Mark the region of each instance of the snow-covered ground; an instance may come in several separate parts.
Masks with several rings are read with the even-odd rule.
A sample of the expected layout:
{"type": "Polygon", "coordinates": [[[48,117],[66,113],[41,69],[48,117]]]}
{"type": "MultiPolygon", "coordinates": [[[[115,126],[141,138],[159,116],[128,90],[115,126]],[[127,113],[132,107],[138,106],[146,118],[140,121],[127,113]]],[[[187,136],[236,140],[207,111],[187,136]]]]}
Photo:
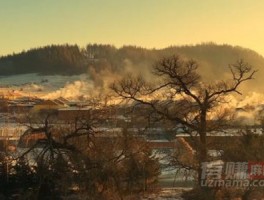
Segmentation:
{"type": "Polygon", "coordinates": [[[44,98],[57,98],[61,96],[68,98],[73,98],[81,96],[87,95],[87,93],[91,92],[94,86],[88,75],[88,74],[75,75],[71,76],[53,75],[40,75],[33,73],[29,74],[25,74],[9,76],[0,76],[0,91],[3,90],[16,91],[23,95],[28,96],[36,96],[44,98]]]}
{"type": "Polygon", "coordinates": [[[140,199],[142,200],[183,200],[183,198],[181,196],[184,191],[190,190],[193,188],[182,188],[178,187],[180,188],[162,188],[161,191],[160,191],[156,193],[145,195],[145,196],[140,199]]]}

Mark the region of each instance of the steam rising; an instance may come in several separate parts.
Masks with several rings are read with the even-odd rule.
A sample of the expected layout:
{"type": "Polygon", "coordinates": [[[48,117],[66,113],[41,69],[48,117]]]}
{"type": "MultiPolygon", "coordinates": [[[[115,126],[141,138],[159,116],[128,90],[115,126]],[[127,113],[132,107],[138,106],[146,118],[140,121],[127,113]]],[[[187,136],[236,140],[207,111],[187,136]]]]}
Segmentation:
{"type": "MultiPolygon", "coordinates": [[[[30,74],[14,76],[0,79],[0,83],[11,90],[18,90],[25,95],[30,94],[46,99],[54,99],[62,97],[72,100],[84,100],[96,95],[109,92],[109,85],[114,82],[114,81],[130,74],[138,74],[148,81],[152,82],[156,79],[151,72],[151,64],[149,63],[143,62],[135,64],[128,58],[123,60],[122,68],[115,68],[106,63],[102,63],[99,65],[87,67],[87,72],[86,74],[71,76],[40,76],[36,74],[30,74]]],[[[254,80],[244,84],[242,90],[243,96],[228,96],[228,104],[223,105],[233,110],[238,123],[249,124],[254,124],[259,123],[259,118],[264,116],[264,95],[260,89],[255,87],[255,82],[259,84],[260,78],[256,77],[257,80],[254,80]]],[[[199,70],[201,73],[204,80],[213,82],[217,79],[224,80],[229,77],[226,72],[228,72],[228,68],[224,69],[218,69],[217,75],[213,73],[213,69],[204,63],[199,70]]]]}
{"type": "Polygon", "coordinates": [[[72,83],[66,83],[66,85],[64,87],[52,92],[48,93],[48,94],[43,96],[44,99],[55,99],[61,97],[67,98],[70,99],[74,99],[84,97],[82,98],[88,97],[88,95],[92,92],[93,88],[93,83],[91,82],[79,80],[80,81],[75,81],[72,83]]]}

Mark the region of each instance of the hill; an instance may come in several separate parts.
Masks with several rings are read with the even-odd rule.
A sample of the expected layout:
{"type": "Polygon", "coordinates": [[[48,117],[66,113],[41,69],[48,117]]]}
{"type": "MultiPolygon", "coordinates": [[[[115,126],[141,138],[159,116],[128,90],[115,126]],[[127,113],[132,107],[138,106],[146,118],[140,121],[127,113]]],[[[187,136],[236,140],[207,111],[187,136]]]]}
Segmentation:
{"type": "Polygon", "coordinates": [[[30,73],[49,74],[78,74],[83,72],[83,67],[84,59],[83,55],[80,51],[79,47],[77,45],[73,46],[67,45],[58,46],[52,45],[53,46],[48,46],[40,48],[32,49],[28,51],[24,51],[20,53],[1,57],[0,60],[0,75],[13,75],[30,73]]]}
{"type": "Polygon", "coordinates": [[[149,68],[159,59],[165,56],[176,54],[180,55],[185,58],[191,58],[198,61],[200,68],[200,72],[204,78],[211,81],[221,77],[225,77],[228,71],[228,64],[233,63],[239,59],[243,59],[259,70],[254,83],[248,84],[247,88],[258,87],[261,85],[261,78],[263,74],[264,58],[260,55],[252,50],[236,46],[224,45],[217,45],[213,43],[204,43],[206,44],[179,46],[173,46],[163,49],[148,49],[132,46],[125,46],[118,48],[110,45],[90,44],[83,48],[81,48],[76,45],[55,45],[32,49],[28,51],[6,56],[0,57],[0,76],[34,73],[49,75],[71,75],[76,74],[89,73],[92,79],[96,79],[100,76],[107,74],[122,74],[125,72],[138,72],[149,77],[149,68]]]}

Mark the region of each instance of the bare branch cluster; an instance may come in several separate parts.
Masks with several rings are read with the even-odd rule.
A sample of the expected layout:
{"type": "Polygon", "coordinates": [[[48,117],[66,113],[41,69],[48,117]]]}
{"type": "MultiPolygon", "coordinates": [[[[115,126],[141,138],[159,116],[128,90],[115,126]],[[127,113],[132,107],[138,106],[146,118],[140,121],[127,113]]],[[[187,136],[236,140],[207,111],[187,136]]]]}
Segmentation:
{"type": "MultiPolygon", "coordinates": [[[[237,61],[236,63],[229,66],[230,72],[232,79],[228,80],[217,81],[214,83],[207,83],[201,79],[197,71],[198,65],[194,60],[183,60],[178,56],[171,56],[173,57],[163,58],[154,65],[153,72],[156,77],[155,84],[145,82],[142,78],[130,76],[123,79],[121,81],[115,82],[112,86],[113,91],[123,99],[130,100],[147,107],[155,113],[155,119],[166,119],[176,126],[181,126],[186,127],[186,133],[192,137],[195,133],[200,137],[195,146],[198,159],[202,162],[207,160],[207,135],[208,131],[216,131],[225,124],[230,113],[225,109],[217,109],[221,104],[226,103],[225,99],[227,95],[234,93],[241,94],[238,89],[241,84],[254,78],[255,70],[247,63],[242,60],[237,61]]],[[[147,114],[152,112],[145,112],[147,114]]]]}

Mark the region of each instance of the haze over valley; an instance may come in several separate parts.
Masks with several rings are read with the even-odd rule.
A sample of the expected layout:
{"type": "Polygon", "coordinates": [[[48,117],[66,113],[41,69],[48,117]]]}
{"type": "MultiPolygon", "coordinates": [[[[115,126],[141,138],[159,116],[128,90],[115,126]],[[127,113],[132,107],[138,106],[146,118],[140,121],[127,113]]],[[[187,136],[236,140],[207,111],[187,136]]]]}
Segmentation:
{"type": "Polygon", "coordinates": [[[38,48],[12,55],[4,56],[0,58],[0,81],[3,92],[14,91],[16,95],[27,96],[35,96],[45,99],[54,99],[62,97],[72,100],[88,99],[90,97],[105,93],[109,93],[109,87],[114,81],[131,74],[138,74],[151,81],[153,77],[152,68],[158,60],[164,57],[172,55],[178,55],[184,59],[193,59],[197,61],[199,65],[198,70],[204,80],[208,82],[213,82],[231,78],[229,75],[229,65],[241,59],[247,62],[258,71],[254,79],[244,84],[240,90],[244,95],[229,96],[229,106],[235,108],[244,108],[252,106],[256,107],[238,114],[244,118],[248,118],[250,124],[255,123],[257,116],[262,110],[261,105],[264,104],[264,87],[260,84],[264,75],[264,58],[255,51],[236,46],[226,45],[219,45],[212,43],[205,43],[203,44],[180,46],[174,46],[163,49],[149,49],[133,46],[126,46],[119,48],[110,45],[94,44],[90,44],[83,48],[77,46],[65,45],[56,46],[55,45],[38,48]]]}
{"type": "Polygon", "coordinates": [[[0,6],[0,200],[10,199],[45,200],[168,200],[247,200],[264,199],[264,36],[264,1],[256,0],[202,0],[150,0],[80,0],[46,1],[26,0],[1,0],[0,6]]]}

